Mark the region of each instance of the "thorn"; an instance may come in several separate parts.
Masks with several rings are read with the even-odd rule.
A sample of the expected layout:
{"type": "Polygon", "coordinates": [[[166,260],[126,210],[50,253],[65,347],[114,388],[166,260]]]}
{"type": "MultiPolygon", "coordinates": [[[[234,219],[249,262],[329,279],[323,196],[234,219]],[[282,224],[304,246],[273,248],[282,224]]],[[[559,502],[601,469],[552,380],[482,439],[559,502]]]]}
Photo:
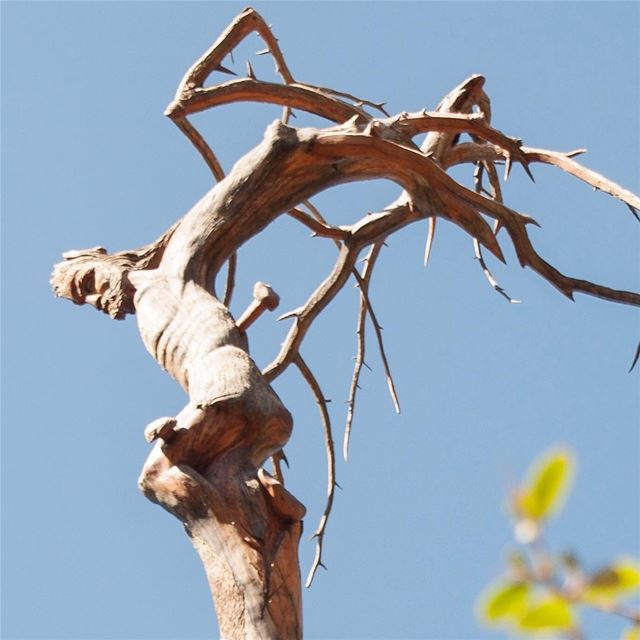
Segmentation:
{"type": "Polygon", "coordinates": [[[295,112],[290,107],[289,111],[289,115],[294,118],[297,118],[297,116],[295,112]]]}
{"type": "Polygon", "coordinates": [[[587,148],[579,148],[581,149],[576,149],[565,153],[564,155],[568,158],[572,158],[578,155],[579,155],[583,154],[587,152],[587,148]]]}
{"type": "Polygon", "coordinates": [[[535,179],[530,169],[529,163],[526,158],[526,157],[523,156],[523,160],[521,160],[521,163],[526,173],[532,182],[535,184],[535,179]]]}
{"type": "Polygon", "coordinates": [[[323,562],[320,561],[318,564],[318,566],[323,568],[323,569],[328,571],[327,567],[325,566],[323,562]]]}
{"type": "Polygon", "coordinates": [[[640,358],[640,343],[639,341],[633,361],[629,370],[629,373],[631,373],[636,365],[640,358]]]}
{"type": "Polygon", "coordinates": [[[270,53],[269,47],[264,49],[259,51],[254,55],[265,55],[270,53]]]}
{"type": "Polygon", "coordinates": [[[235,76],[237,76],[237,74],[233,71],[227,68],[220,64],[216,67],[215,71],[218,71],[227,74],[235,76]]]}
{"type": "Polygon", "coordinates": [[[364,366],[370,371],[372,371],[372,368],[363,360],[362,362],[363,366],[364,366]]]}
{"type": "Polygon", "coordinates": [[[246,63],[247,76],[253,80],[257,80],[251,64],[249,60],[247,60],[246,63]]]}
{"type": "Polygon", "coordinates": [[[542,228],[542,226],[537,220],[532,217],[527,215],[521,214],[524,219],[525,224],[531,224],[539,228],[542,228]]]}
{"type": "Polygon", "coordinates": [[[431,252],[433,242],[435,234],[436,224],[436,219],[434,215],[428,219],[428,234],[425,249],[424,255],[423,264],[426,267],[428,263],[431,252]]]}
{"type": "Polygon", "coordinates": [[[233,54],[233,50],[232,48],[229,52],[230,58],[232,63],[236,63],[235,62],[233,54]]]}
{"type": "Polygon", "coordinates": [[[323,398],[323,401],[326,403],[331,403],[332,401],[331,399],[327,398],[323,398]]]}
{"type": "Polygon", "coordinates": [[[276,319],[279,321],[284,320],[293,317],[297,318],[300,314],[300,308],[299,308],[292,310],[283,314],[276,319]]]}
{"type": "Polygon", "coordinates": [[[511,170],[512,162],[511,156],[507,156],[505,164],[504,181],[506,182],[508,179],[511,170]]]}
{"type": "Polygon", "coordinates": [[[627,206],[631,212],[638,222],[640,222],[640,217],[636,208],[629,204],[627,204],[627,206]]]}
{"type": "Polygon", "coordinates": [[[336,481],[334,481],[334,484],[338,489],[343,490],[343,487],[336,481]]]}
{"type": "Polygon", "coordinates": [[[389,114],[385,108],[386,104],[386,102],[381,102],[374,105],[384,114],[388,117],[389,117],[389,114]]]}
{"type": "Polygon", "coordinates": [[[286,468],[290,468],[290,465],[287,457],[284,451],[285,450],[280,450],[281,458],[281,459],[285,464],[288,467],[286,468]]]}

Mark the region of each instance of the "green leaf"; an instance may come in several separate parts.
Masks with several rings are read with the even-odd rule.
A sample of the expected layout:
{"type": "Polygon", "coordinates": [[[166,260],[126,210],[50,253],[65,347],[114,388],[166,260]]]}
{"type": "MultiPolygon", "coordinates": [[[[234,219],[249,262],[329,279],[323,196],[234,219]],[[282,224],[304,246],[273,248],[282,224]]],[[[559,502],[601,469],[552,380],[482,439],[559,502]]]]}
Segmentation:
{"type": "Polygon", "coordinates": [[[620,640],[640,640],[640,626],[634,626],[624,632],[620,640]]]}
{"type": "Polygon", "coordinates": [[[521,630],[526,631],[534,631],[559,632],[570,628],[574,626],[574,617],[573,612],[568,602],[562,598],[555,596],[551,596],[533,605],[526,610],[520,618],[518,624],[521,630]]]}
{"type": "Polygon", "coordinates": [[[584,593],[584,599],[588,601],[608,601],[621,599],[627,597],[640,588],[640,564],[634,559],[621,559],[597,572],[590,578],[584,593]]]}
{"type": "Polygon", "coordinates": [[[489,590],[487,594],[483,599],[480,612],[485,621],[493,623],[516,618],[519,618],[526,607],[526,603],[530,588],[528,584],[524,583],[503,583],[498,584],[489,590]]]}
{"type": "Polygon", "coordinates": [[[566,495],[573,471],[573,457],[568,450],[560,449],[554,449],[542,455],[530,468],[526,485],[519,491],[518,506],[522,515],[538,521],[551,515],[560,505],[566,495]]]}

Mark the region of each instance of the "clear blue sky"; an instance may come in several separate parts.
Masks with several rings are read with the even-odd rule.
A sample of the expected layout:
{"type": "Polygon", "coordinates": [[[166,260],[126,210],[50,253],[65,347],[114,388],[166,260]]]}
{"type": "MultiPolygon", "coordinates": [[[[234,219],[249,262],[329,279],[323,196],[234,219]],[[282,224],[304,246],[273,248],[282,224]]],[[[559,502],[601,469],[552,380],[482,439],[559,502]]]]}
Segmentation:
{"type": "MultiPolygon", "coordinates": [[[[196,640],[217,636],[203,569],[177,521],[141,496],[135,482],[149,449],[141,433],[151,418],[173,414],[184,405],[183,393],[144,351],[132,318],[118,324],[93,310],[54,299],[47,282],[51,268],[64,250],[102,245],[113,251],[138,246],[157,237],[210,187],[210,174],[187,141],[162,114],[185,70],[244,6],[237,3],[130,3],[2,2],[2,446],[3,640],[196,640]]],[[[503,507],[504,491],[538,452],[556,443],[571,445],[579,460],[577,481],[567,507],[548,533],[554,549],[574,548],[593,569],[620,553],[640,554],[639,373],[626,373],[639,335],[637,310],[578,295],[573,304],[529,271],[521,271],[509,249],[507,267],[494,265],[500,283],[524,304],[510,306],[487,285],[473,257],[471,241],[452,225],[441,225],[428,270],[420,264],[426,228],[420,224],[390,238],[373,281],[373,300],[382,325],[404,412],[394,415],[373,341],[358,403],[350,462],[338,467],[339,491],[325,546],[326,571],[305,594],[306,637],[317,640],[380,639],[477,640],[503,637],[479,626],[473,612],[476,595],[500,570],[512,538],[503,507]]],[[[587,146],[584,163],[636,191],[639,187],[639,3],[362,3],[256,3],[275,31],[296,78],[386,102],[391,112],[435,107],[441,96],[472,73],[485,73],[496,126],[534,146],[564,150],[587,146]]],[[[536,166],[534,186],[516,168],[506,190],[507,201],[541,221],[532,235],[542,254],[567,273],[638,291],[638,225],[624,206],[554,170],[536,166]]],[[[248,302],[254,280],[269,281],[282,296],[282,311],[298,306],[330,266],[335,251],[286,219],[240,251],[240,278],[233,309],[237,314],[248,302]]],[[[330,398],[336,438],[340,440],[355,345],[356,292],[348,287],[310,332],[302,351],[330,398]]],[[[291,462],[287,485],[310,509],[305,530],[311,534],[324,505],[325,472],[320,423],[309,392],[292,369],[275,386],[295,417],[295,433],[286,451],[291,462]]],[[[279,108],[235,106],[196,117],[226,167],[257,142],[279,108]]],[[[387,203],[397,192],[393,185],[371,183],[340,188],[316,201],[332,222],[344,224],[387,203]]],[[[263,366],[275,353],[288,325],[265,316],[250,334],[254,358],[263,366]]],[[[623,624],[594,615],[584,621],[592,640],[617,639],[623,624]]],[[[304,537],[299,551],[304,574],[313,557],[313,544],[304,537]]],[[[271,62],[263,57],[253,67],[263,76],[271,72],[271,62]]],[[[245,57],[239,52],[234,68],[243,73],[245,57]]],[[[247,52],[263,48],[253,36],[247,52]]]]}

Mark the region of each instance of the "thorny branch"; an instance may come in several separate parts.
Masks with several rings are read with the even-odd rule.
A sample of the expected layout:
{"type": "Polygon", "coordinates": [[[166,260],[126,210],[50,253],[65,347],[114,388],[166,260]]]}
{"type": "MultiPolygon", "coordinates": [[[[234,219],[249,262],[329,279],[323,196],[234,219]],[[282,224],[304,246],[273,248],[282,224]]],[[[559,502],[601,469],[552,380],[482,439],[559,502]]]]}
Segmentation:
{"type": "Polygon", "coordinates": [[[313,537],[316,538],[316,551],[314,560],[305,583],[306,588],[310,586],[316,572],[319,567],[327,568],[322,562],[322,554],[325,531],[333,504],[335,489],[337,485],[335,469],[335,451],[330,418],[327,406],[328,401],[324,396],[314,375],[298,352],[295,358],[294,362],[309,386],[320,411],[327,456],[327,499],[324,511],[313,537]]]}
{"type": "Polygon", "coordinates": [[[378,343],[381,357],[385,373],[386,380],[393,402],[396,413],[400,414],[400,407],[395,386],[386,355],[382,337],[382,327],[378,321],[371,304],[368,292],[368,283],[364,281],[358,272],[354,269],[354,274],[361,292],[361,299],[363,300],[372,322],[378,343]]]}
{"type": "MultiPolygon", "coordinates": [[[[502,197],[494,163],[487,161],[476,163],[476,169],[474,173],[474,180],[476,192],[479,193],[485,192],[492,198],[498,202],[502,202],[502,197]],[[489,175],[491,187],[491,191],[487,192],[483,185],[482,179],[485,169],[489,175]]],[[[473,238],[473,243],[475,256],[487,280],[494,290],[506,299],[510,304],[516,304],[521,302],[510,297],[504,289],[499,284],[493,275],[485,262],[481,247],[476,238],[473,238]]],[[[494,233],[497,233],[498,227],[494,225],[494,233]]]]}
{"type": "MultiPolygon", "coordinates": [[[[340,126],[326,131],[324,141],[330,151],[345,159],[363,152],[358,145],[385,153],[385,162],[407,163],[412,171],[423,172],[437,193],[425,202],[406,191],[400,199],[378,214],[370,214],[351,227],[330,225],[308,199],[301,202],[311,213],[294,206],[286,212],[318,237],[334,240],[339,252],[332,271],[302,306],[282,316],[295,320],[277,356],[262,372],[272,382],[292,361],[298,367],[313,391],[321,413],[327,447],[329,484],[327,505],[316,534],[318,541],[315,559],[307,581],[309,585],[321,561],[323,536],[333,500],[335,481],[335,460],[327,406],[315,378],[299,354],[300,345],[313,322],[353,274],[361,291],[357,327],[357,350],[347,404],[343,454],[347,456],[360,374],[365,362],[365,323],[369,312],[378,342],[389,388],[397,412],[399,404],[383,346],[381,332],[368,293],[372,270],[386,236],[413,220],[428,217],[429,230],[423,263],[427,264],[435,235],[436,217],[447,217],[464,228],[472,237],[475,255],[490,285],[510,302],[516,302],[498,284],[484,259],[482,244],[502,260],[502,253],[495,236],[503,226],[513,241],[521,266],[529,266],[572,299],[574,290],[630,304],[640,303],[635,293],[621,292],[563,275],[535,252],[524,227],[535,220],[504,207],[496,163],[505,163],[505,180],[515,159],[533,180],[529,163],[549,163],[626,203],[635,216],[640,208],[639,197],[572,160],[580,152],[561,153],[532,148],[490,126],[491,102],[483,89],[484,78],[474,75],[444,97],[436,110],[389,116],[383,104],[363,99],[346,92],[294,81],[273,34],[259,15],[249,8],[239,15],[208,51],[188,70],[167,113],[189,138],[219,181],[223,174],[215,154],[188,121],[186,116],[215,106],[241,101],[268,102],[284,106],[284,123],[295,108],[328,119],[340,126]],[[229,72],[221,63],[240,41],[255,30],[267,45],[258,55],[271,54],[284,84],[259,81],[247,61],[247,76],[205,88],[203,83],[213,71],[229,72]],[[445,169],[468,161],[476,164],[475,194],[464,189],[439,170],[436,164],[445,169]],[[355,265],[361,250],[370,247],[361,275],[355,265]],[[420,151],[412,141],[416,134],[429,133],[420,151]],[[379,121],[363,110],[371,106],[388,117],[379,121]],[[495,218],[492,232],[479,213],[495,218]],[[469,133],[472,143],[459,143],[461,133],[469,133]],[[490,192],[483,187],[482,174],[489,176],[490,192]]],[[[234,287],[235,253],[229,260],[225,306],[234,287]]],[[[315,151],[321,154],[325,150],[316,143],[315,151]]],[[[379,170],[376,177],[389,177],[379,170]]],[[[317,141],[324,139],[318,131],[317,141]]]]}
{"type": "MultiPolygon", "coordinates": [[[[560,152],[522,146],[521,150],[528,163],[535,162],[555,166],[570,174],[589,185],[620,200],[633,210],[640,211],[640,197],[605,177],[585,167],[574,160],[574,156],[586,152],[582,149],[565,152],[560,152]]],[[[462,143],[451,150],[446,163],[447,168],[464,163],[476,162],[480,160],[491,161],[504,161],[507,155],[500,147],[492,144],[462,143]]]]}
{"type": "Polygon", "coordinates": [[[364,259],[364,266],[359,285],[360,289],[360,298],[356,332],[357,340],[357,349],[355,358],[354,367],[347,404],[347,413],[343,441],[343,458],[347,461],[357,393],[362,366],[368,366],[365,361],[366,341],[365,336],[367,305],[365,298],[369,285],[374,265],[382,247],[382,242],[372,244],[368,254],[364,259]]]}
{"type": "MultiPolygon", "coordinates": [[[[429,218],[429,235],[424,255],[427,261],[434,240],[436,217],[456,224],[472,237],[477,258],[490,284],[511,302],[489,271],[480,247],[505,260],[496,235],[503,227],[510,238],[521,266],[528,266],[571,299],[576,291],[626,304],[640,306],[640,294],[617,290],[562,274],[537,254],[527,233],[526,225],[537,224],[534,219],[504,206],[496,164],[505,164],[505,180],[515,160],[532,179],[531,163],[549,164],[624,202],[636,216],[640,208],[640,197],[573,160],[579,151],[564,153],[523,146],[521,142],[491,126],[491,105],[482,76],[472,76],[446,95],[435,110],[389,116],[384,104],[362,99],[349,93],[295,81],[273,34],[262,18],[251,8],[244,10],[186,73],[166,113],[193,144],[220,185],[232,184],[238,165],[226,177],[214,152],[187,117],[215,106],[247,101],[277,104],[284,108],[283,123],[297,109],[329,120],[333,125],[325,129],[287,128],[296,142],[285,160],[280,159],[278,184],[264,186],[264,204],[261,221],[251,226],[238,210],[220,222],[217,242],[210,267],[199,266],[198,277],[203,282],[228,262],[225,307],[230,301],[235,279],[235,253],[240,245],[280,214],[287,213],[318,236],[335,242],[339,250],[333,269],[300,307],[285,315],[294,320],[277,356],[261,373],[271,382],[294,362],[310,386],[320,407],[329,463],[328,503],[316,534],[318,543],[310,580],[321,562],[322,542],[335,488],[335,460],[327,405],[310,370],[299,355],[300,345],[316,318],[353,275],[360,288],[357,354],[348,403],[344,448],[346,458],[361,367],[364,363],[364,329],[367,312],[371,316],[392,397],[399,406],[368,291],[373,265],[385,238],[408,224],[429,218]],[[390,178],[404,190],[397,200],[377,213],[368,213],[353,225],[329,224],[307,199],[319,191],[347,181],[390,178]],[[255,31],[261,37],[273,59],[282,84],[257,79],[249,62],[246,76],[205,87],[212,72],[235,74],[222,64],[242,40],[255,31]],[[446,173],[447,169],[467,162],[480,167],[475,191],[465,188],[446,173]],[[362,274],[355,268],[359,256],[366,248],[370,250],[362,274]],[[385,118],[375,118],[364,109],[369,108],[382,112],[385,118]],[[480,179],[486,171],[491,189],[487,192],[480,179]],[[428,133],[420,149],[412,138],[428,133]],[[461,134],[468,134],[472,142],[460,142],[461,134]],[[484,217],[494,219],[493,230],[484,217]],[[298,208],[304,204],[310,213],[298,208]]],[[[134,311],[131,285],[123,274],[129,270],[156,268],[172,233],[180,230],[180,221],[157,242],[141,249],[108,256],[103,248],[70,255],[54,278],[55,291],[80,303],[88,302],[118,318],[134,311]],[[95,281],[96,264],[116,265],[100,282],[95,281]],[[97,295],[93,290],[106,288],[110,295],[97,295]]]]}

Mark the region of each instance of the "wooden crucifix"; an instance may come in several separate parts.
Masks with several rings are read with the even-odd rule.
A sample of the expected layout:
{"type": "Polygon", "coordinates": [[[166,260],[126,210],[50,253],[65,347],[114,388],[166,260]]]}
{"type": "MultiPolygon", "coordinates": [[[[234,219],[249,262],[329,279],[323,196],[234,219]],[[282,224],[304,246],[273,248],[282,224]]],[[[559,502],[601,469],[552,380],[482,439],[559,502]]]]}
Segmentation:
{"type": "MultiPolygon", "coordinates": [[[[535,220],[503,204],[498,167],[503,166],[507,177],[514,162],[530,175],[531,163],[548,163],[621,200],[637,215],[640,198],[575,161],[576,152],[563,153],[527,147],[491,126],[491,108],[482,76],[472,76],[450,92],[433,111],[389,115],[381,104],[294,80],[270,28],[253,9],[245,9],[186,74],[166,113],[195,145],[218,183],[180,220],[154,242],[138,249],[109,254],[103,247],[67,252],[55,269],[51,280],[55,293],[78,304],[88,303],[117,320],[134,313],[144,345],[155,359],[184,389],[190,400],[176,416],[158,418],[145,429],[145,437],[155,444],[138,481],[144,494],[182,521],[206,568],[223,638],[298,638],[302,637],[301,589],[297,550],[305,508],[285,487],[280,466],[281,452],[292,431],[292,416],[269,384],[290,365],[296,366],[310,386],[322,412],[329,462],[328,504],[316,533],[319,542],[311,575],[322,562],[322,542],[335,488],[333,443],[326,403],[315,377],[301,355],[300,346],[313,321],[352,277],[360,289],[359,329],[368,315],[373,320],[391,393],[398,403],[368,291],[369,280],[386,237],[411,223],[429,219],[428,257],[437,219],[455,223],[473,238],[476,256],[492,287],[508,298],[489,271],[483,257],[484,249],[503,261],[498,231],[505,230],[523,267],[529,267],[570,298],[577,292],[627,304],[640,306],[640,295],[566,276],[538,255],[526,231],[535,220]],[[288,215],[337,247],[336,265],[304,304],[289,314],[293,324],[276,358],[261,372],[250,357],[246,331],[261,312],[277,307],[278,296],[269,286],[258,282],[246,312],[237,320],[229,313],[237,250],[281,215],[288,215]],[[237,162],[226,177],[212,150],[187,118],[196,112],[240,101],[265,102],[284,106],[283,117],[269,125],[261,142],[237,162]],[[339,184],[377,178],[391,179],[401,187],[397,200],[349,225],[331,225],[308,200],[316,193],[339,184]],[[205,87],[212,72],[228,72],[223,62],[243,38],[255,31],[261,36],[283,82],[259,81],[248,64],[247,76],[205,87]],[[331,121],[328,128],[295,128],[288,123],[294,108],[331,121]],[[475,190],[466,188],[447,175],[448,168],[463,164],[474,166],[475,190]],[[215,291],[215,278],[227,263],[226,289],[219,297],[215,291]],[[412,140],[421,133],[428,133],[421,147],[412,140]],[[365,266],[360,270],[355,264],[365,251],[365,266]],[[272,474],[262,466],[272,457],[272,474]]],[[[350,393],[344,448],[346,458],[364,344],[362,329],[350,393]]]]}

